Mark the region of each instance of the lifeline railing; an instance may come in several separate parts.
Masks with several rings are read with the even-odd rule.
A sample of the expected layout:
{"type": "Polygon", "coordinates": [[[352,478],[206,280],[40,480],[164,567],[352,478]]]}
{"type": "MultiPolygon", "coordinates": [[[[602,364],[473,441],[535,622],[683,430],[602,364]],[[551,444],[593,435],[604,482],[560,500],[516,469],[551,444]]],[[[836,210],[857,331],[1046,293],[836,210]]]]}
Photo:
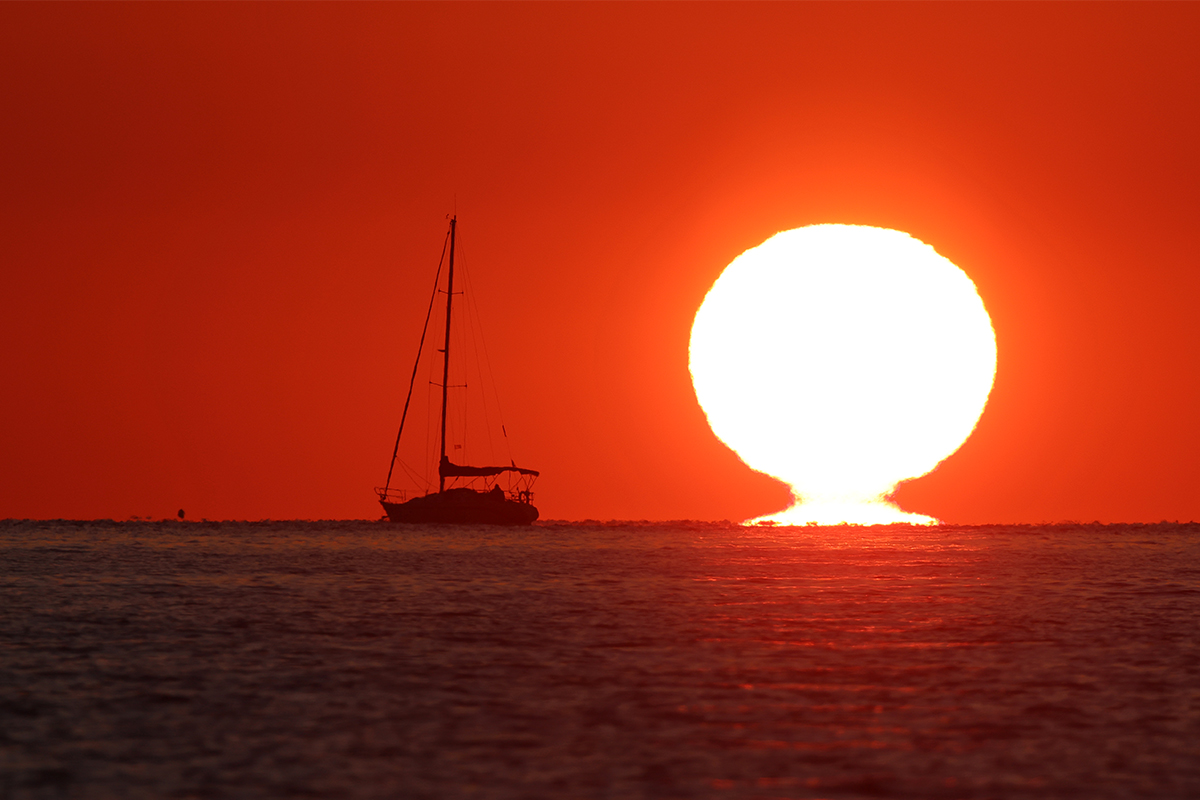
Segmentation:
{"type": "Polygon", "coordinates": [[[375,487],[374,491],[382,502],[402,503],[407,500],[407,491],[402,489],[375,487]]]}
{"type": "MultiPolygon", "coordinates": [[[[408,501],[408,491],[403,489],[375,487],[374,491],[382,502],[401,503],[408,501]]],[[[506,499],[517,502],[532,504],[534,492],[527,490],[503,490],[506,499]]],[[[489,493],[492,489],[483,489],[470,486],[457,487],[460,488],[467,488],[480,493],[489,493]]]]}

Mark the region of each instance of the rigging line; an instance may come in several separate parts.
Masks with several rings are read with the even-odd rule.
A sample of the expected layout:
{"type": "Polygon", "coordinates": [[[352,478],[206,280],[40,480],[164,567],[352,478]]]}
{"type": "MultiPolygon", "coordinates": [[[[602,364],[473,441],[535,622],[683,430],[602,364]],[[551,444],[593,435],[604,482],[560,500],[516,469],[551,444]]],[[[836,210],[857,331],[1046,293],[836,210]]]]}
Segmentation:
{"type": "MultiPolygon", "coordinates": [[[[469,396],[466,390],[469,377],[467,341],[467,326],[460,321],[459,327],[453,330],[454,345],[457,351],[461,354],[457,362],[452,388],[464,388],[463,392],[455,394],[456,401],[447,424],[451,426],[452,433],[458,453],[450,453],[452,460],[461,463],[469,463],[467,455],[469,431],[469,417],[468,410],[469,396]]],[[[469,316],[467,307],[460,307],[459,319],[466,317],[469,323],[469,316]]],[[[461,276],[462,254],[460,241],[458,264],[461,276]]],[[[465,295],[465,289],[456,294],[465,295]]]]}
{"type": "MultiPolygon", "coordinates": [[[[483,359],[480,354],[480,343],[484,341],[481,316],[475,299],[476,291],[472,276],[463,258],[463,271],[464,284],[467,289],[467,318],[476,371],[480,384],[480,403],[484,420],[484,427],[488,448],[488,461],[495,460],[496,449],[492,434],[488,409],[487,387],[488,383],[483,373],[483,359]]],[[[464,252],[460,246],[460,253],[464,252]]]]}
{"type": "MultiPolygon", "coordinates": [[[[500,403],[499,389],[496,384],[496,375],[492,370],[491,357],[487,350],[487,338],[484,334],[484,316],[480,311],[478,301],[472,300],[475,313],[475,318],[479,325],[479,340],[475,347],[477,361],[475,362],[480,374],[480,383],[484,385],[484,400],[485,416],[488,403],[487,392],[487,386],[492,390],[492,398],[496,405],[496,413],[503,438],[505,455],[509,456],[509,462],[512,463],[512,447],[508,439],[508,433],[504,425],[504,409],[500,403]],[[486,380],[484,376],[485,368],[487,373],[486,380]],[[482,358],[478,355],[481,348],[482,358]]],[[[491,438],[491,421],[488,419],[488,441],[493,453],[497,450],[491,438]]]]}
{"type": "Polygon", "coordinates": [[[424,481],[426,494],[430,493],[432,485],[432,475],[436,473],[436,467],[433,463],[432,449],[435,436],[435,416],[432,411],[434,407],[434,385],[433,378],[435,369],[434,362],[430,358],[429,365],[429,380],[426,389],[426,404],[427,412],[425,416],[426,425],[425,436],[425,451],[424,462],[425,472],[424,481]]]}
{"type": "Polygon", "coordinates": [[[434,289],[431,298],[420,340],[416,362],[415,362],[396,440],[385,486],[385,494],[390,486],[390,482],[395,466],[400,440],[407,416],[425,339],[434,303],[437,296],[437,286],[449,241],[449,233],[447,233],[435,279],[434,289]]]}
{"type": "MultiPolygon", "coordinates": [[[[437,434],[439,427],[439,418],[435,412],[436,405],[435,396],[441,392],[435,392],[436,381],[435,376],[440,378],[439,370],[435,359],[430,358],[428,362],[428,378],[426,390],[426,406],[425,423],[424,490],[427,495],[431,493],[438,470],[437,458],[433,454],[436,444],[437,434]]],[[[435,328],[442,322],[444,311],[440,305],[436,309],[440,315],[435,324],[435,328]]]]}
{"type": "Polygon", "coordinates": [[[422,478],[415,470],[404,461],[400,459],[399,464],[402,469],[414,484],[419,484],[422,478]]]}
{"type": "Polygon", "coordinates": [[[410,465],[401,458],[398,462],[401,469],[405,472],[413,486],[420,486],[422,481],[426,479],[420,474],[410,465]]]}
{"type": "MultiPolygon", "coordinates": [[[[462,370],[464,348],[461,339],[462,317],[463,311],[461,303],[454,318],[459,321],[457,326],[447,326],[444,347],[461,354],[450,366],[442,371],[438,380],[432,382],[441,389],[444,381],[444,391],[439,392],[443,398],[440,431],[441,441],[434,441],[434,448],[454,461],[456,457],[455,444],[461,440],[459,420],[460,409],[457,400],[451,402],[448,388],[457,388],[460,383],[459,375],[462,370]]],[[[464,293],[461,284],[461,267],[462,255],[461,234],[455,230],[455,283],[453,295],[460,296],[464,293]]],[[[437,475],[439,491],[444,487],[440,473],[440,456],[435,454],[432,459],[433,473],[437,475]]],[[[443,362],[445,366],[446,350],[442,348],[443,362]]],[[[445,309],[439,309],[439,314],[443,313],[445,309]]]]}
{"type": "MultiPolygon", "coordinates": [[[[425,494],[431,493],[436,484],[438,469],[436,452],[440,418],[436,411],[441,390],[438,381],[441,377],[440,365],[436,363],[436,359],[432,358],[428,360],[428,377],[426,389],[425,437],[424,473],[425,494]]],[[[439,327],[443,320],[444,310],[439,304],[436,310],[439,316],[433,323],[433,327],[439,327]]]]}
{"type": "Polygon", "coordinates": [[[480,350],[480,342],[483,337],[482,322],[478,317],[478,308],[471,306],[474,313],[474,324],[471,330],[472,338],[472,345],[475,357],[475,366],[481,389],[480,396],[489,456],[489,461],[495,461],[496,446],[494,442],[488,409],[487,394],[486,388],[487,384],[483,372],[480,350]]]}
{"type": "MultiPolygon", "coordinates": [[[[497,412],[504,437],[504,443],[509,459],[513,463],[511,443],[505,429],[503,411],[493,371],[490,362],[490,355],[487,348],[486,338],[482,334],[482,315],[479,311],[477,301],[472,296],[469,301],[475,307],[475,315],[480,325],[480,341],[483,353],[483,362],[486,367],[489,380],[484,381],[481,375],[481,380],[486,386],[490,385],[497,408],[497,412]]],[[[486,406],[486,387],[484,391],[486,406]]],[[[472,295],[477,294],[472,290],[472,295]]]]}

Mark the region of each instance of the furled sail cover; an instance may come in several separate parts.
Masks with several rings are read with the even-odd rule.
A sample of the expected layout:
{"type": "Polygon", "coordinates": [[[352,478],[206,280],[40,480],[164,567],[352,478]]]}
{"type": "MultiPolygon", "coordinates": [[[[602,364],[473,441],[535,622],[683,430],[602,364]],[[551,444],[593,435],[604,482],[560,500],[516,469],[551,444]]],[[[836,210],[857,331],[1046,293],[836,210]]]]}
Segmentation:
{"type": "Polygon", "coordinates": [[[439,466],[439,476],[444,477],[469,477],[492,476],[507,472],[516,472],[523,475],[538,476],[539,471],[510,466],[499,466],[477,467],[453,464],[448,457],[444,455],[439,466]]]}

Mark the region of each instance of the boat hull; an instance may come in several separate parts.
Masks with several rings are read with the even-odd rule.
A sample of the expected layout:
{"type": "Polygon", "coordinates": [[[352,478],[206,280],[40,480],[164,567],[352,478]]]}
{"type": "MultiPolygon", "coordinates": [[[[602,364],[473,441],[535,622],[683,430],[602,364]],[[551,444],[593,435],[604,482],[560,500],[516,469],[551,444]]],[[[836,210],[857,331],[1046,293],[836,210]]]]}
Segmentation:
{"type": "Polygon", "coordinates": [[[397,503],[381,500],[381,504],[390,522],[417,524],[469,524],[528,525],[538,519],[539,511],[531,504],[507,499],[500,492],[479,492],[469,489],[453,489],[397,503]]]}

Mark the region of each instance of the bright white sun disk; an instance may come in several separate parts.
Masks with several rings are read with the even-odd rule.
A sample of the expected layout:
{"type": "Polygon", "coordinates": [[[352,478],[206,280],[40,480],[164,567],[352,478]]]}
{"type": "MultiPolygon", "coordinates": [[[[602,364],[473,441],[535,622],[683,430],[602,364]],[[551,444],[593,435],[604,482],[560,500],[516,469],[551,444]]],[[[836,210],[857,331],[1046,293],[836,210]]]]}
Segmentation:
{"type": "Polygon", "coordinates": [[[690,343],[690,368],[697,397],[715,434],[752,467],[791,484],[798,504],[768,519],[787,524],[935,522],[932,518],[903,512],[887,499],[898,482],[926,474],[962,445],[980,418],[992,385],[996,362],[995,336],[982,301],[968,276],[929,246],[903,232],[866,226],[817,225],[780,233],[734,260],[714,284],[696,315],[690,343]]]}

